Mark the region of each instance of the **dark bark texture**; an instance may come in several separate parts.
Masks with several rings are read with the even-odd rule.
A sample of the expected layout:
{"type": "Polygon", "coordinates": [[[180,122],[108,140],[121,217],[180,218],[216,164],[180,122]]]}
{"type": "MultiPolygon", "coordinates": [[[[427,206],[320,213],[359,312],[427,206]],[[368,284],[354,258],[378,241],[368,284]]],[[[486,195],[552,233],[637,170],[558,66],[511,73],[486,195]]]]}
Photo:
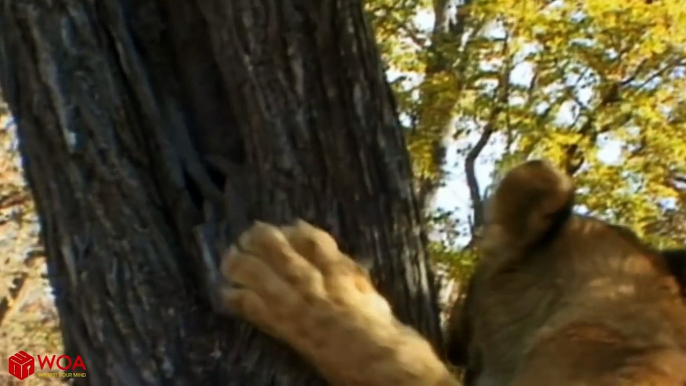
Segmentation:
{"type": "Polygon", "coordinates": [[[17,120],[20,146],[27,177],[36,199],[49,268],[68,354],[84,357],[88,376],[77,383],[97,385],[315,385],[322,381],[290,351],[236,319],[218,314],[209,299],[214,277],[208,261],[217,261],[218,252],[254,219],[281,223],[299,216],[334,233],[344,250],[373,262],[372,275],[403,321],[410,323],[435,342],[440,342],[435,295],[419,222],[418,204],[413,194],[408,156],[374,42],[360,0],[0,0],[0,80],[4,94],[17,120]]]}

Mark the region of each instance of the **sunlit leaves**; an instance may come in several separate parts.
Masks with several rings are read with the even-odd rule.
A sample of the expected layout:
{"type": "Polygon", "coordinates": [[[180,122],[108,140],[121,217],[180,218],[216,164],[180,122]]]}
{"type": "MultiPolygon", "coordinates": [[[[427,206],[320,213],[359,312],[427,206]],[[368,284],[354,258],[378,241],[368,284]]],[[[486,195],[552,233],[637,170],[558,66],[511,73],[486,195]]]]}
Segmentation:
{"type": "MultiPolygon", "coordinates": [[[[435,144],[448,137],[459,141],[477,136],[488,127],[496,129],[495,138],[505,139],[504,151],[490,161],[502,170],[531,157],[547,157],[576,177],[580,191],[579,208],[630,227],[657,244],[669,244],[670,240],[686,240],[682,222],[686,215],[686,180],[686,7],[683,0],[626,0],[617,2],[604,0],[475,0],[454,2],[447,29],[434,29],[430,21],[447,2],[443,0],[430,4],[419,1],[368,0],[367,8],[374,9],[373,20],[390,73],[412,75],[394,85],[400,101],[399,108],[410,134],[408,138],[418,180],[442,177],[443,159],[434,156],[435,144]],[[379,11],[383,7],[395,16],[391,17],[379,11]]],[[[437,255],[446,256],[445,251],[434,248],[437,255]]],[[[454,237],[468,240],[470,235],[461,234],[454,237]]]]}

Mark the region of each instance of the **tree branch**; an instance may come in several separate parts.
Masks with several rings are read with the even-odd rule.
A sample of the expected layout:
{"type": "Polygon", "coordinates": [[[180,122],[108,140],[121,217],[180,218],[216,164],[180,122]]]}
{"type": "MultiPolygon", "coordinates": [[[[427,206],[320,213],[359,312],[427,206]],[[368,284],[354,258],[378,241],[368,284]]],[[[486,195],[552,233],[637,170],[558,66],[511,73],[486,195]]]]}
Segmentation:
{"type": "Polygon", "coordinates": [[[509,76],[511,68],[511,59],[508,54],[509,50],[508,40],[510,36],[506,36],[504,41],[503,50],[506,60],[500,79],[498,87],[498,96],[492,109],[479,139],[473,148],[467,154],[465,160],[465,171],[473,209],[473,217],[472,234],[483,225],[483,201],[481,197],[479,185],[475,170],[475,164],[477,159],[489,141],[496,129],[496,122],[498,117],[503,110],[507,103],[509,95],[509,76]]]}

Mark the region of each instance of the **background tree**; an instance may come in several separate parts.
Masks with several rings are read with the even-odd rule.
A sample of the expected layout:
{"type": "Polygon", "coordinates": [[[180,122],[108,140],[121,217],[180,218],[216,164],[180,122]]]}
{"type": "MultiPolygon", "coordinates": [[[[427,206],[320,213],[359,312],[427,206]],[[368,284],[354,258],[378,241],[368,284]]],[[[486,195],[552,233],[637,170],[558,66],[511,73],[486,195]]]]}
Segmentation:
{"type": "Polygon", "coordinates": [[[686,242],[683,221],[686,210],[686,144],[683,95],[686,91],[686,11],[681,0],[608,2],[603,0],[565,1],[515,1],[511,0],[417,1],[371,0],[367,3],[391,77],[420,185],[429,188],[419,194],[423,199],[450,189],[467,191],[466,202],[424,201],[425,214],[433,227],[432,255],[461,278],[468,275],[474,255],[472,247],[483,219],[483,197],[498,179],[501,171],[528,158],[545,156],[576,178],[581,192],[578,209],[627,226],[658,245],[686,242]]]}
{"type": "Polygon", "coordinates": [[[437,343],[440,337],[432,279],[425,252],[418,208],[413,192],[408,155],[371,32],[359,1],[205,1],[132,2],[71,0],[26,2],[4,0],[0,2],[0,83],[16,122],[20,149],[28,183],[34,196],[66,352],[84,357],[88,370],[87,383],[138,385],[162,384],[295,385],[317,384],[316,378],[290,353],[239,321],[217,315],[210,307],[211,260],[222,246],[255,218],[278,223],[300,216],[333,232],[347,251],[373,260],[375,278],[402,320],[412,324],[437,343]]]}

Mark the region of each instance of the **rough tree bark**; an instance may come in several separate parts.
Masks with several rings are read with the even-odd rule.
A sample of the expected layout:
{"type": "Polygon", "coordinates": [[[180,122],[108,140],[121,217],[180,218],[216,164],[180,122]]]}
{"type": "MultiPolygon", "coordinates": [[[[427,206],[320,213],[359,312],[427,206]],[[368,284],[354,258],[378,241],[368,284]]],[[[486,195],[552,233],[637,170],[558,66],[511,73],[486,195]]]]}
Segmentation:
{"type": "Polygon", "coordinates": [[[177,0],[155,1],[97,0],[0,0],[0,82],[18,125],[20,147],[29,183],[36,199],[49,268],[68,354],[83,356],[88,370],[84,383],[96,385],[170,385],[174,384],[293,385],[320,384],[320,380],[290,351],[259,334],[241,322],[214,312],[209,301],[202,256],[217,259],[217,251],[252,219],[281,222],[301,217],[334,232],[345,250],[373,260],[373,275],[403,321],[409,322],[437,343],[440,339],[435,293],[424,247],[408,157],[374,42],[359,0],[177,0]]]}

